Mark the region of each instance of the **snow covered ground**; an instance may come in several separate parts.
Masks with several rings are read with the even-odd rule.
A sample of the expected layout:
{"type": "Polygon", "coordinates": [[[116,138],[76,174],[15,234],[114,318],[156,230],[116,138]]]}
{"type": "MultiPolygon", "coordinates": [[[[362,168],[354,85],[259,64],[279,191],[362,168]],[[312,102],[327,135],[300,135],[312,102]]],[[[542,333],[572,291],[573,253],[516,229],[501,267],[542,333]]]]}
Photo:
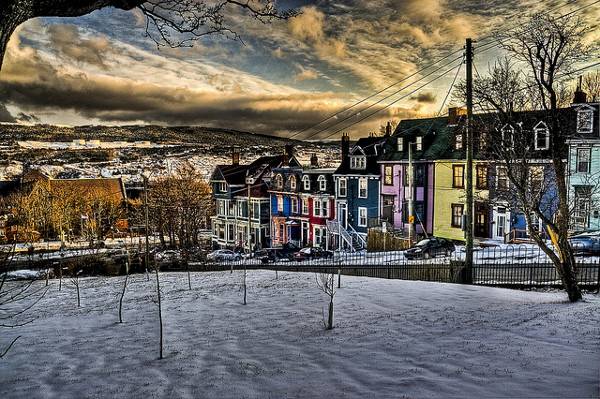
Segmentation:
{"type": "Polygon", "coordinates": [[[186,274],[162,274],[165,339],[165,359],[158,360],[157,321],[153,278],[147,283],[143,275],[134,275],[124,301],[124,324],[117,324],[117,301],[123,278],[81,278],[82,307],[77,309],[75,291],[71,286],[58,293],[56,280],[47,295],[29,314],[38,318],[30,325],[3,332],[0,341],[3,345],[15,335],[23,335],[5,359],[0,360],[0,398],[81,398],[85,397],[160,398],[340,398],[407,398],[598,397],[600,380],[600,296],[588,295],[583,303],[567,304],[564,293],[525,292],[483,287],[349,277],[342,275],[342,288],[336,293],[335,330],[324,331],[322,313],[327,300],[317,287],[313,273],[279,273],[279,280],[272,271],[249,271],[248,276],[248,305],[242,305],[242,271],[215,273],[192,273],[192,291],[187,290],[186,274]]]}

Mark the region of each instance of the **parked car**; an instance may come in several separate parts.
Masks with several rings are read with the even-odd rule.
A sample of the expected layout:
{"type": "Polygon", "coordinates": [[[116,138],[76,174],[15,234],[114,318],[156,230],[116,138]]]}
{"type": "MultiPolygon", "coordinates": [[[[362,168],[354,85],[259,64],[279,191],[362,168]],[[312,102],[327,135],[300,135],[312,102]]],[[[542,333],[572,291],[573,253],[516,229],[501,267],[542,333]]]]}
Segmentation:
{"type": "Polygon", "coordinates": [[[207,260],[212,261],[220,262],[225,261],[239,261],[242,259],[242,255],[233,251],[225,249],[221,249],[212,252],[207,255],[207,260]]]}
{"type": "Polygon", "coordinates": [[[584,235],[572,236],[574,237],[569,238],[569,242],[575,256],[579,256],[600,255],[600,236],[584,235]]]}
{"type": "Polygon", "coordinates": [[[287,243],[279,247],[272,248],[268,248],[258,251],[255,256],[256,257],[261,260],[262,263],[267,263],[274,262],[286,259],[289,260],[293,260],[295,254],[301,249],[295,245],[291,243],[287,243]]]}
{"type": "Polygon", "coordinates": [[[294,259],[299,262],[304,260],[311,259],[322,259],[324,258],[329,259],[333,257],[333,252],[325,250],[319,247],[307,247],[303,248],[294,254],[294,259]]]}
{"type": "Polygon", "coordinates": [[[405,251],[404,254],[407,259],[429,259],[429,258],[442,255],[447,256],[451,255],[455,250],[455,246],[453,242],[444,238],[430,237],[420,241],[413,247],[405,251]]]}

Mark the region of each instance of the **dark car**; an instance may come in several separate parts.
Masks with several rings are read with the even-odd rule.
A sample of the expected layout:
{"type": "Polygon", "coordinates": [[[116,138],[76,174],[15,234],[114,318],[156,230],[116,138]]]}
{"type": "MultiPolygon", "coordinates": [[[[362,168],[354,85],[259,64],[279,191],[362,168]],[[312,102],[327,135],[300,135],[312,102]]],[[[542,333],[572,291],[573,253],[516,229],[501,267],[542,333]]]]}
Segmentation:
{"type": "Polygon", "coordinates": [[[295,254],[301,249],[295,245],[291,243],[285,243],[280,247],[272,248],[268,248],[258,251],[255,256],[260,259],[262,263],[270,263],[285,259],[289,260],[293,260],[295,254]]]}
{"type": "Polygon", "coordinates": [[[306,247],[297,252],[294,256],[294,259],[299,262],[304,260],[311,259],[329,259],[333,257],[333,252],[325,250],[319,247],[306,247]]]}
{"type": "Polygon", "coordinates": [[[600,255],[600,237],[596,236],[582,235],[570,237],[569,242],[575,256],[596,255],[600,255]]]}
{"type": "Polygon", "coordinates": [[[430,237],[420,241],[413,247],[404,252],[406,259],[428,259],[437,256],[450,256],[455,250],[455,246],[453,242],[444,238],[430,237]]]}

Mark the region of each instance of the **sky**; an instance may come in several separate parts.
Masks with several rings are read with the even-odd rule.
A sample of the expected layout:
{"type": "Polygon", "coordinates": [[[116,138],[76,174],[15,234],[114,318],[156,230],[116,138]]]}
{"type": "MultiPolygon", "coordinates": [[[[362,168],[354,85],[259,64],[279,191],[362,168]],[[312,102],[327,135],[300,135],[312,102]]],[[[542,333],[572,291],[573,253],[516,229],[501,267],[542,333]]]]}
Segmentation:
{"type": "MultiPolygon", "coordinates": [[[[494,30],[517,25],[533,12],[550,10],[559,15],[592,2],[588,0],[359,0],[324,1],[280,0],[277,5],[283,9],[295,8],[302,13],[291,20],[263,24],[234,9],[228,12],[226,22],[241,37],[241,41],[219,36],[204,37],[189,48],[159,48],[145,33],[145,21],[142,12],[107,8],[79,18],[37,18],[22,24],[11,38],[0,76],[0,121],[65,125],[122,124],[196,125],[229,128],[294,138],[329,139],[348,132],[355,137],[378,131],[386,121],[435,115],[450,104],[444,100],[454,77],[463,78],[464,69],[458,70],[459,60],[432,74],[424,82],[415,82],[436,67],[418,72],[433,61],[459,50],[467,37],[482,38],[494,30]],[[316,123],[403,79],[407,80],[314,128],[316,123]],[[421,85],[431,79],[437,79],[419,90],[421,85]]],[[[482,48],[474,53],[478,70],[484,71],[502,54],[499,48],[482,48]]],[[[593,20],[600,16],[597,5],[582,12],[583,17],[593,20]]]]}

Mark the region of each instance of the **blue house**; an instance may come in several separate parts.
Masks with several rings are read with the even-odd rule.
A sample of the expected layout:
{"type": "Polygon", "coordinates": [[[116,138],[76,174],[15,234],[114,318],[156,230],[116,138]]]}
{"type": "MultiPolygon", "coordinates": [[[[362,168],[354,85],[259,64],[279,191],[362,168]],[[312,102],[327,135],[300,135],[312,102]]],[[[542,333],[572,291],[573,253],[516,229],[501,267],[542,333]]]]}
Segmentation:
{"type": "Polygon", "coordinates": [[[576,93],[572,106],[575,121],[573,131],[568,142],[569,147],[568,160],[568,181],[570,209],[573,209],[571,230],[575,232],[590,230],[600,230],[600,103],[594,102],[587,102],[586,94],[579,89],[576,93]]]}
{"type": "Polygon", "coordinates": [[[336,212],[338,225],[332,226],[331,233],[343,235],[338,242],[347,244],[353,247],[366,247],[366,240],[368,228],[379,222],[380,208],[380,168],[377,162],[378,158],[382,153],[386,138],[373,136],[359,139],[351,149],[349,136],[345,134],[342,138],[342,162],[333,175],[335,183],[336,212]]]}

